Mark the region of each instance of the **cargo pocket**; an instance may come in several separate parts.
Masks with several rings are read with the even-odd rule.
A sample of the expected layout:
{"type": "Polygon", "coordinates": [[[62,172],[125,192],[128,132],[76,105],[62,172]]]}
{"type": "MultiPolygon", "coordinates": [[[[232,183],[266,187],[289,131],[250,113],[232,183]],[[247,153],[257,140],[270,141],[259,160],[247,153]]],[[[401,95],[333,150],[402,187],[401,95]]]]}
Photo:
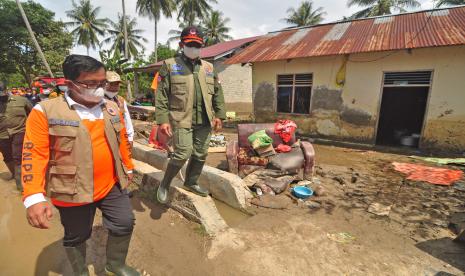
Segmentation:
{"type": "Polygon", "coordinates": [[[208,90],[208,94],[212,95],[215,94],[215,83],[214,78],[208,77],[207,76],[206,81],[208,90]]]}
{"type": "Polygon", "coordinates": [[[73,195],[77,194],[76,180],[76,176],[77,166],[52,166],[49,171],[49,184],[48,182],[50,192],[57,194],[62,194],[73,195]]]}
{"type": "Polygon", "coordinates": [[[78,129],[76,127],[68,126],[53,126],[49,128],[49,133],[51,137],[50,142],[50,147],[53,151],[66,152],[71,152],[73,149],[77,134],[78,129]]]}
{"type": "Polygon", "coordinates": [[[186,77],[182,76],[172,76],[171,79],[171,86],[170,97],[169,102],[170,110],[175,111],[185,111],[185,108],[187,100],[187,82],[186,77]]]}

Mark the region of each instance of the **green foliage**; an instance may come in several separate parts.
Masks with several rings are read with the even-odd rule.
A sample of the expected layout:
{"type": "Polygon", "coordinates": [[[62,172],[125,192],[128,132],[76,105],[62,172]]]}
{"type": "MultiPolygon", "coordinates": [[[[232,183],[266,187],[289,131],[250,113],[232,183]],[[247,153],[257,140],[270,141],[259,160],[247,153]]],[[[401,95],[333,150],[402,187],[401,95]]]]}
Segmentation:
{"type": "Polygon", "coordinates": [[[72,21],[66,23],[67,27],[71,27],[74,29],[70,32],[76,40],[78,45],[82,45],[86,47],[88,52],[91,47],[95,49],[99,42],[98,36],[103,36],[107,27],[107,19],[97,18],[100,11],[100,7],[94,8],[90,2],[90,0],[80,0],[79,5],[72,1],[73,9],[65,12],[66,14],[72,21]]]}
{"type": "Polygon", "coordinates": [[[159,21],[162,14],[167,17],[171,17],[172,13],[176,11],[176,6],[174,0],[138,0],[136,6],[138,13],[143,16],[146,16],[157,21],[159,21]]]}
{"type": "MultiPolygon", "coordinates": [[[[18,81],[17,77],[19,73],[23,78],[24,83],[30,84],[33,76],[36,76],[46,71],[30,37],[15,1],[9,0],[0,0],[0,72],[4,75],[10,75],[13,80],[18,81]]],[[[72,37],[66,30],[64,24],[60,21],[55,21],[53,12],[46,9],[39,4],[32,1],[23,2],[23,7],[38,41],[42,48],[53,71],[61,71],[61,64],[72,46],[72,37]]]]}
{"type": "Polygon", "coordinates": [[[231,20],[228,18],[224,18],[222,12],[218,11],[212,11],[207,18],[203,19],[202,26],[204,32],[205,38],[205,42],[206,46],[209,46],[232,39],[232,37],[228,35],[230,28],[225,25],[231,20]]]}
{"type": "Polygon", "coordinates": [[[356,5],[366,8],[352,15],[350,19],[370,17],[373,16],[378,16],[391,14],[395,11],[401,12],[406,12],[406,8],[417,8],[421,6],[419,2],[415,0],[348,0],[348,6],[350,7],[356,5]]]}
{"type": "Polygon", "coordinates": [[[175,0],[178,8],[178,21],[184,21],[188,26],[192,26],[198,20],[202,20],[206,18],[209,12],[213,11],[209,3],[217,3],[217,0],[175,0]]]}
{"type": "Polygon", "coordinates": [[[158,43],[157,50],[157,59],[155,59],[155,52],[152,52],[152,53],[149,58],[149,62],[151,63],[155,63],[155,60],[161,61],[166,59],[171,58],[175,56],[177,51],[173,49],[171,49],[169,45],[159,44],[158,43]]]}
{"type": "Polygon", "coordinates": [[[461,5],[465,5],[465,0],[438,0],[436,4],[436,7],[447,6],[461,5]]]}
{"type": "Polygon", "coordinates": [[[0,81],[5,81],[6,84],[8,88],[15,87],[28,87],[29,85],[25,82],[24,78],[21,74],[17,73],[10,73],[12,74],[4,73],[0,73],[0,81]]]}
{"type": "MultiPolygon", "coordinates": [[[[124,55],[125,51],[124,26],[123,16],[118,14],[118,21],[116,22],[109,20],[109,24],[111,27],[108,31],[110,35],[109,37],[102,41],[102,44],[108,44],[113,43],[110,50],[113,52],[117,51],[124,55]]],[[[137,23],[135,18],[132,19],[128,16],[126,16],[126,21],[128,41],[129,59],[138,55],[140,51],[139,49],[144,49],[142,42],[147,42],[148,40],[142,36],[143,30],[141,29],[136,29],[137,23]]]]}
{"type": "Polygon", "coordinates": [[[287,12],[289,17],[283,19],[287,24],[296,26],[300,27],[301,26],[305,26],[318,24],[323,21],[323,17],[326,13],[324,11],[321,7],[314,9],[312,1],[303,1],[297,9],[289,8],[287,12]]]}

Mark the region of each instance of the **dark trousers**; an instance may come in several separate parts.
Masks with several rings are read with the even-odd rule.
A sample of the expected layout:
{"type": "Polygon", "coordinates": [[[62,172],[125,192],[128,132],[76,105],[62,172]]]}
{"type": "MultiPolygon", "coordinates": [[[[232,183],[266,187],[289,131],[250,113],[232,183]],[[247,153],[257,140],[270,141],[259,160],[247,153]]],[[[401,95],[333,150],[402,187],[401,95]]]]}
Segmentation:
{"type": "Polygon", "coordinates": [[[104,227],[108,229],[112,235],[119,236],[123,236],[131,234],[133,229],[135,220],[129,197],[126,190],[122,190],[119,184],[115,184],[109,194],[103,199],[97,202],[81,206],[73,207],[62,207],[56,206],[59,211],[61,222],[65,231],[63,242],[64,247],[75,247],[89,239],[92,232],[93,221],[97,207],[102,211],[104,227]]]}
{"type": "Polygon", "coordinates": [[[22,155],[23,142],[25,133],[24,132],[20,132],[11,136],[9,139],[0,139],[0,152],[2,153],[4,162],[6,163],[9,162],[14,161],[16,166],[17,166],[21,165],[22,155]]]}

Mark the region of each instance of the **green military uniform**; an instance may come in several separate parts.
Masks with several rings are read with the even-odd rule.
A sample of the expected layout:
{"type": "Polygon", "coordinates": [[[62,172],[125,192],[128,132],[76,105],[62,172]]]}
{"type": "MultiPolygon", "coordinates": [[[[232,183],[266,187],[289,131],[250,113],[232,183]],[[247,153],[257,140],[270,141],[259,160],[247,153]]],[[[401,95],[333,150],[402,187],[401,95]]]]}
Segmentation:
{"type": "Polygon", "coordinates": [[[223,91],[220,83],[212,65],[206,61],[196,60],[194,63],[184,56],[181,56],[165,61],[159,73],[160,78],[156,95],[156,120],[158,124],[170,123],[173,128],[174,139],[173,139],[175,151],[173,158],[179,160],[186,160],[192,156],[204,162],[208,152],[208,146],[210,138],[213,119],[218,118],[224,120],[226,116],[225,112],[223,91]]]}
{"type": "Polygon", "coordinates": [[[9,99],[4,102],[0,102],[0,150],[2,153],[4,161],[12,174],[15,177],[17,188],[22,191],[21,178],[21,169],[22,147],[25,131],[26,118],[32,109],[32,105],[26,98],[18,96],[12,95],[10,96],[2,96],[9,99]]]}
{"type": "MultiPolygon", "coordinates": [[[[169,123],[173,129],[173,140],[174,152],[167,169],[161,185],[166,187],[184,164],[186,160],[190,158],[186,173],[185,187],[189,188],[196,185],[197,180],[200,175],[207,156],[213,123],[216,118],[223,120],[226,119],[223,91],[212,64],[199,59],[192,60],[182,55],[165,61],[159,73],[159,81],[156,94],[155,113],[157,124],[169,123]]],[[[190,189],[200,194],[204,195],[207,191],[199,193],[199,188],[190,189]]],[[[163,204],[167,200],[158,198],[163,204]]]]}

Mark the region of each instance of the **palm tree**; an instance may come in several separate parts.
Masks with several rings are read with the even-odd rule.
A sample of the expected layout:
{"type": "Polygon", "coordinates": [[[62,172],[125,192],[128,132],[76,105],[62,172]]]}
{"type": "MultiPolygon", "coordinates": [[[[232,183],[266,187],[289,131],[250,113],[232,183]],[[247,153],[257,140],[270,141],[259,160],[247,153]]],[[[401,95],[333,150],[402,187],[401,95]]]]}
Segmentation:
{"type": "Polygon", "coordinates": [[[208,46],[222,42],[233,39],[228,34],[231,29],[225,25],[231,20],[228,18],[223,18],[223,13],[219,11],[212,11],[207,19],[205,18],[202,25],[205,37],[205,42],[207,46],[208,46]]]}
{"type": "Polygon", "coordinates": [[[155,57],[157,57],[158,34],[157,30],[157,26],[162,14],[166,17],[171,17],[173,12],[176,10],[176,6],[174,0],[137,0],[136,8],[139,14],[143,16],[147,16],[154,20],[155,41],[154,46],[155,57]]]}
{"type": "Polygon", "coordinates": [[[179,29],[175,29],[169,30],[168,35],[170,36],[168,39],[167,43],[175,42],[176,41],[180,41],[180,37],[183,29],[189,26],[184,22],[180,22],[178,28],[179,29]]]}
{"type": "Polygon", "coordinates": [[[419,2],[415,0],[348,0],[348,6],[350,7],[356,5],[361,6],[366,8],[354,14],[350,17],[352,19],[357,18],[361,18],[373,16],[378,16],[392,14],[394,9],[400,12],[406,12],[405,8],[416,8],[422,6],[419,2]]]}
{"type": "Polygon", "coordinates": [[[78,6],[74,1],[72,2],[73,8],[72,10],[66,11],[66,15],[73,21],[67,22],[66,25],[74,28],[71,33],[77,41],[77,45],[84,45],[87,49],[87,53],[89,56],[89,49],[91,46],[94,50],[99,43],[98,36],[103,36],[107,27],[107,19],[97,18],[100,11],[100,7],[95,8],[91,5],[90,0],[81,0],[78,6]]]}
{"type": "Polygon", "coordinates": [[[461,5],[465,5],[465,0],[438,0],[436,7],[446,6],[461,5]]]}
{"type": "MultiPolygon", "coordinates": [[[[125,53],[125,49],[124,26],[123,16],[119,14],[118,17],[118,21],[116,22],[110,20],[109,22],[110,28],[107,30],[110,36],[106,38],[102,41],[102,44],[106,44],[113,43],[110,51],[113,52],[118,51],[123,54],[125,53]]],[[[141,29],[136,29],[137,25],[136,19],[126,16],[127,28],[127,35],[128,58],[135,57],[140,53],[139,49],[144,48],[141,42],[147,42],[148,40],[142,36],[143,30],[141,29]]]]}
{"type": "Polygon", "coordinates": [[[320,7],[314,10],[312,1],[303,1],[297,9],[291,8],[287,9],[288,17],[283,19],[287,24],[294,25],[298,27],[302,26],[313,25],[323,22],[323,17],[326,13],[324,12],[323,8],[320,7]]]}
{"type": "Polygon", "coordinates": [[[217,0],[175,0],[178,8],[178,21],[182,20],[187,23],[187,26],[191,26],[195,24],[196,19],[202,20],[205,19],[208,14],[212,9],[209,2],[213,3],[217,3],[217,0]]]}

